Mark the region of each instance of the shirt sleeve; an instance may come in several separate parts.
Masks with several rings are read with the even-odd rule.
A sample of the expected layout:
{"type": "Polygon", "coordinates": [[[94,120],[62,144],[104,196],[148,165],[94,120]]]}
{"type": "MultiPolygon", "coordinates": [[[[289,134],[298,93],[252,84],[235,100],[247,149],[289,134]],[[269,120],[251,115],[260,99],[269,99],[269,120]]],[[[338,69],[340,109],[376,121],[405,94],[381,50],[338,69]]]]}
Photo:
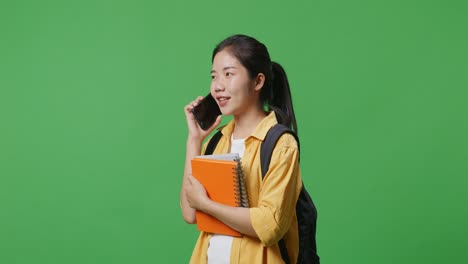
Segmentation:
{"type": "Polygon", "coordinates": [[[299,153],[297,144],[293,136],[286,134],[280,138],[273,152],[269,169],[263,180],[259,195],[259,201],[258,206],[250,209],[250,216],[253,228],[264,246],[270,246],[276,244],[284,235],[290,227],[292,219],[295,214],[296,203],[298,198],[301,184],[299,165],[299,153]]]}

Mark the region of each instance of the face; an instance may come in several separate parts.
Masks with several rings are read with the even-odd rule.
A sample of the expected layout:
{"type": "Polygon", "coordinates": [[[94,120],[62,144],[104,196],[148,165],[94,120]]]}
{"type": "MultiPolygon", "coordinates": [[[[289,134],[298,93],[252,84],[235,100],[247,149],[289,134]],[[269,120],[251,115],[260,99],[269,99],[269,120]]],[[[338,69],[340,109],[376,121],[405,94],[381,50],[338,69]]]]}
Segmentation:
{"type": "Polygon", "coordinates": [[[255,90],[255,81],[251,79],[247,70],[239,61],[226,50],[222,50],[215,55],[213,62],[211,74],[212,79],[210,88],[212,96],[215,98],[220,108],[223,115],[233,115],[237,116],[241,115],[247,111],[251,110],[255,107],[257,107],[258,95],[255,90]]]}

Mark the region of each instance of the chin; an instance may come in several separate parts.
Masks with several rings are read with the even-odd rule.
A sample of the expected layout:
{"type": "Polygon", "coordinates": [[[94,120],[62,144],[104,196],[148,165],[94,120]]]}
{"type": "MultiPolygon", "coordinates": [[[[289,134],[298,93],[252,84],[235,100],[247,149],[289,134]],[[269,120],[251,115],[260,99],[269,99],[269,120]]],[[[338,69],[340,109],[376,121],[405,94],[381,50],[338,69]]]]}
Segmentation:
{"type": "Polygon", "coordinates": [[[225,109],[221,109],[221,112],[223,116],[233,115],[232,114],[232,112],[225,109]]]}

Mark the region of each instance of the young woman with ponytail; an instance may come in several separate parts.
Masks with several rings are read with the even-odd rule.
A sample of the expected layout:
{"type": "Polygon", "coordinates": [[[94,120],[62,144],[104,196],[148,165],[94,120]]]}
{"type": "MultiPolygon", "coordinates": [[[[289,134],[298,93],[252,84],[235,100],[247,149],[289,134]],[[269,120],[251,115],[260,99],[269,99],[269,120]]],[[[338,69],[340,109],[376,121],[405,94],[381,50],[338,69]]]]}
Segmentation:
{"type": "Polygon", "coordinates": [[[277,63],[271,60],[266,46],[255,39],[244,35],[234,35],[220,42],[213,51],[210,94],[216,99],[223,115],[233,115],[232,121],[220,129],[223,135],[213,153],[238,153],[242,158],[243,170],[246,178],[247,192],[249,196],[250,208],[232,207],[217,203],[209,199],[204,188],[191,174],[190,162],[195,156],[203,153],[202,141],[220,124],[221,115],[212,127],[206,131],[201,129],[195,120],[191,111],[203,98],[199,97],[184,108],[188,126],[188,133],[185,168],[180,198],[183,217],[186,222],[192,224],[196,223],[195,211],[199,210],[211,215],[243,234],[240,238],[201,232],[192,254],[190,263],[267,263],[271,264],[284,263],[278,245],[279,239],[284,239],[292,263],[298,258],[298,225],[295,212],[296,204],[302,185],[301,175],[299,167],[299,153],[298,144],[292,135],[284,134],[277,143],[272,156],[269,170],[262,181],[260,161],[260,146],[270,128],[278,123],[284,124],[298,133],[288,80],[284,69],[277,63]]]}

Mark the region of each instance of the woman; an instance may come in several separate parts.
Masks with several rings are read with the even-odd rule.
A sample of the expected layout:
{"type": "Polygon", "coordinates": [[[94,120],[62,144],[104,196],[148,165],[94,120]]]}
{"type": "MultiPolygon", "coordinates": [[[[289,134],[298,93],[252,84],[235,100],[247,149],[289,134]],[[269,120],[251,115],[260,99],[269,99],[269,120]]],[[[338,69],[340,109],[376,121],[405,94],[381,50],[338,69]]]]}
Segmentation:
{"type": "Polygon", "coordinates": [[[217,102],[223,115],[233,115],[232,121],[220,129],[223,135],[213,153],[238,153],[242,158],[243,171],[245,175],[250,208],[232,207],[215,202],[209,199],[204,188],[191,174],[191,160],[202,153],[202,141],[221,123],[220,115],[211,128],[205,131],[200,128],[195,120],[191,111],[203,98],[199,97],[184,108],[188,125],[188,135],[184,176],[181,191],[181,203],[183,218],[188,223],[196,223],[195,211],[199,210],[211,215],[243,234],[240,238],[201,232],[192,254],[191,263],[283,263],[278,243],[279,239],[284,239],[291,262],[295,262],[298,254],[298,234],[295,207],[302,185],[298,160],[299,156],[298,144],[292,135],[286,133],[279,139],[272,156],[269,171],[262,180],[260,161],[260,146],[268,130],[278,122],[292,128],[297,134],[297,128],[288,81],[283,68],[277,63],[271,61],[267,48],[256,39],[243,35],[234,35],[222,41],[213,51],[210,92],[217,102]]]}

